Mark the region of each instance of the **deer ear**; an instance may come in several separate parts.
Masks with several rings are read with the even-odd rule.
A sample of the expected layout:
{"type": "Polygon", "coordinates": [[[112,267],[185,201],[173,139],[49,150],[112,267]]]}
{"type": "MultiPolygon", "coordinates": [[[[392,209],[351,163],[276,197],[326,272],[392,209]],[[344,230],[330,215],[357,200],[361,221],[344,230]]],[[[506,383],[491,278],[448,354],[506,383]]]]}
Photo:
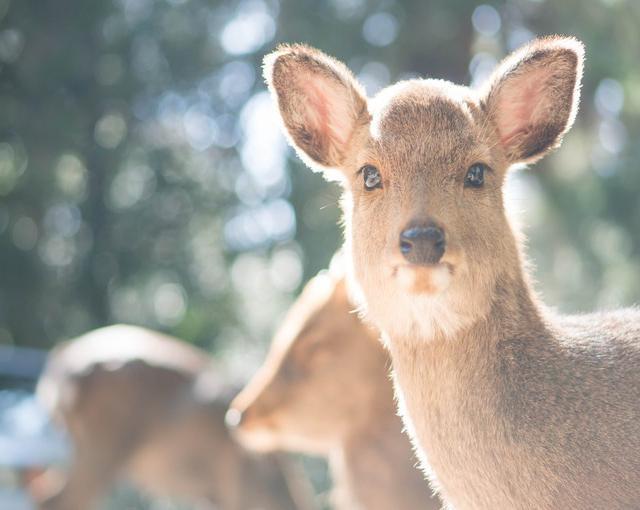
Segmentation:
{"type": "Polygon", "coordinates": [[[361,87],[345,65],[317,50],[303,45],[282,46],[264,59],[264,75],[277,105],[290,142],[304,161],[314,170],[323,170],[340,167],[344,163],[350,147],[350,142],[355,132],[369,122],[366,97],[361,87]]]}
{"type": "Polygon", "coordinates": [[[518,50],[504,60],[490,78],[483,93],[483,105],[498,132],[499,142],[504,149],[510,163],[537,161],[549,151],[559,146],[563,136],[573,124],[578,107],[584,52],[583,44],[574,38],[554,37],[535,40],[518,50]]]}

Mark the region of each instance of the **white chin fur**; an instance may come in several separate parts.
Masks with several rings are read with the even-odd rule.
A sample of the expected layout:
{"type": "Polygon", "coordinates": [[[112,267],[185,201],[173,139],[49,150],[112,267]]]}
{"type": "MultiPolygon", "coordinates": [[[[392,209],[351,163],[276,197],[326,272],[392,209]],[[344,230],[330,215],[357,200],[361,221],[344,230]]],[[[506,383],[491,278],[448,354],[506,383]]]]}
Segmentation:
{"type": "Polygon", "coordinates": [[[454,278],[449,264],[443,263],[432,266],[415,266],[395,260],[388,268],[388,272],[379,272],[371,279],[363,278],[363,282],[369,285],[369,289],[363,288],[363,296],[366,296],[364,311],[371,321],[393,341],[394,337],[418,337],[425,341],[441,335],[452,336],[463,324],[465,319],[456,312],[456,306],[450,291],[454,278]],[[377,289],[386,289],[378,293],[377,289]]]}
{"type": "Polygon", "coordinates": [[[237,429],[235,433],[236,437],[242,445],[249,449],[263,453],[278,451],[294,451],[316,455],[323,455],[327,449],[331,446],[331,443],[316,440],[290,432],[282,432],[274,430],[269,427],[253,427],[248,430],[237,429]]]}
{"type": "Polygon", "coordinates": [[[370,260],[353,260],[353,265],[349,267],[350,277],[350,287],[364,316],[383,333],[383,339],[386,343],[393,342],[395,338],[418,338],[425,342],[437,337],[452,337],[461,329],[470,324],[481,311],[477,306],[469,306],[469,295],[462,293],[454,280],[458,280],[467,272],[464,262],[459,256],[432,266],[418,266],[409,264],[400,256],[392,255],[388,257],[382,257],[374,263],[370,260]]]}
{"type": "Polygon", "coordinates": [[[427,267],[403,264],[395,267],[393,273],[394,276],[404,291],[415,294],[423,294],[436,295],[441,293],[449,288],[451,281],[451,273],[449,268],[445,263],[427,267]]]}
{"type": "Polygon", "coordinates": [[[278,448],[278,438],[268,429],[264,428],[253,428],[250,430],[244,430],[240,428],[235,433],[237,438],[246,448],[261,452],[267,452],[279,449],[278,448]]]}

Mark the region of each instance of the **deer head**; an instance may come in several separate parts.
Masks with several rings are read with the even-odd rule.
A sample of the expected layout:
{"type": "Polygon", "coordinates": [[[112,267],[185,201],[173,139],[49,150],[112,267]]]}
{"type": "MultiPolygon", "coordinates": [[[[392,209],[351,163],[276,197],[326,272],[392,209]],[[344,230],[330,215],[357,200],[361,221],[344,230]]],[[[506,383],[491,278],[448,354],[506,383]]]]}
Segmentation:
{"type": "Polygon", "coordinates": [[[377,341],[377,336],[358,319],[348,298],[343,279],[330,274],[320,274],[310,281],[288,314],[276,335],[266,361],[254,378],[232,403],[228,417],[243,440],[257,450],[287,449],[325,456],[363,427],[368,428],[383,420],[375,416],[395,416],[392,388],[387,376],[388,358],[377,341]]]}
{"type": "Polygon", "coordinates": [[[576,116],[583,59],[583,45],[573,38],[554,37],[535,40],[505,59],[479,91],[440,80],[412,80],[396,83],[369,99],[345,65],[315,49],[302,45],[283,46],[265,58],[265,77],[278,106],[290,143],[309,167],[343,183],[347,249],[351,252],[351,273],[366,298],[367,317],[389,335],[448,336],[486,314],[500,281],[521,277],[522,268],[518,237],[513,230],[503,204],[503,186],[510,167],[518,163],[532,163],[559,145],[576,116]]]}

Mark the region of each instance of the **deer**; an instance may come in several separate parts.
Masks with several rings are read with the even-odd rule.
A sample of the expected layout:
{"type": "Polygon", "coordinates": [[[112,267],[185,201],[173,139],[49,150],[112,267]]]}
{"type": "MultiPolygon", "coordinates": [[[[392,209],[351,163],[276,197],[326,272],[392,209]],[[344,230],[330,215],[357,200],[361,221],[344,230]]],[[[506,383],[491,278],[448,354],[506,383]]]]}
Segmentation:
{"type": "Polygon", "coordinates": [[[241,510],[310,510],[314,507],[309,487],[288,461],[277,455],[258,455],[243,448],[231,435],[225,425],[225,415],[234,390],[222,380],[221,372],[208,354],[195,347],[153,330],[129,325],[114,325],[92,331],[76,339],[61,344],[50,353],[37,385],[37,396],[54,420],[65,427],[73,448],[73,458],[63,485],[55,490],[51,471],[31,481],[41,510],[86,510],[94,508],[118,478],[125,478],[148,494],[175,499],[204,509],[241,510]]]}
{"type": "Polygon", "coordinates": [[[306,45],[283,45],[265,58],[264,74],[288,140],[311,169],[341,183],[348,271],[362,314],[380,331],[391,356],[400,412],[421,459],[421,465],[450,509],[640,509],[640,310],[632,308],[565,316],[545,305],[535,291],[524,252],[524,237],[514,215],[505,206],[503,186],[512,168],[534,163],[559,145],[577,116],[584,57],[584,45],[573,37],[551,36],[534,39],[505,58],[481,87],[473,89],[439,79],[416,79],[397,82],[369,98],[344,63],[306,45]]]}
{"type": "Polygon", "coordinates": [[[388,374],[390,364],[388,355],[378,340],[378,332],[363,323],[355,313],[338,259],[334,259],[331,270],[322,272],[309,281],[290,309],[275,335],[265,362],[248,384],[231,403],[227,418],[241,441],[249,447],[261,451],[293,451],[327,458],[335,489],[331,496],[336,508],[347,510],[438,510],[442,504],[433,494],[417,464],[410,441],[396,412],[391,379],[388,374]]]}

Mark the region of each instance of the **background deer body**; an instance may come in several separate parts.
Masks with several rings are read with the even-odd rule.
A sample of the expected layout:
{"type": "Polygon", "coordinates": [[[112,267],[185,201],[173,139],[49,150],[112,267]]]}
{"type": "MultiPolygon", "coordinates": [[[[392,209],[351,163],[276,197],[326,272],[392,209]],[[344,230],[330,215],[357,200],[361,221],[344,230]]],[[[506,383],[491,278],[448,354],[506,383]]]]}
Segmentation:
{"type": "Polygon", "coordinates": [[[345,66],[316,50],[302,46],[283,47],[267,58],[265,73],[292,144],[310,166],[340,179],[345,189],[346,246],[367,317],[381,329],[391,354],[403,417],[444,499],[456,509],[539,508],[640,508],[640,311],[631,310],[577,317],[557,317],[537,301],[524,268],[520,237],[504,210],[502,188],[511,164],[533,162],[558,145],[576,115],[583,58],[582,44],[566,37],[536,40],[505,60],[480,92],[439,80],[413,80],[390,86],[370,101],[345,66]]]}
{"type": "Polygon", "coordinates": [[[259,449],[285,448],[328,457],[335,488],[334,495],[336,506],[346,510],[427,510],[440,508],[440,501],[434,496],[419,470],[409,439],[403,432],[400,418],[396,415],[391,382],[388,376],[389,360],[373,331],[360,322],[347,297],[344,280],[327,275],[319,275],[309,283],[289,313],[275,339],[266,362],[254,379],[232,403],[230,412],[236,415],[238,434],[249,444],[259,449]]]}
{"type": "Polygon", "coordinates": [[[191,346],[156,332],[132,326],[112,326],[91,332],[52,351],[38,387],[39,397],[68,431],[74,447],[74,457],[65,484],[60,491],[43,502],[42,509],[85,510],[93,507],[118,477],[126,477],[153,495],[174,497],[208,508],[243,510],[261,508],[273,510],[304,508],[306,503],[295,504],[295,497],[303,497],[302,493],[294,496],[289,489],[281,461],[272,456],[262,457],[247,452],[231,438],[223,422],[228,402],[208,355],[191,346]]]}

